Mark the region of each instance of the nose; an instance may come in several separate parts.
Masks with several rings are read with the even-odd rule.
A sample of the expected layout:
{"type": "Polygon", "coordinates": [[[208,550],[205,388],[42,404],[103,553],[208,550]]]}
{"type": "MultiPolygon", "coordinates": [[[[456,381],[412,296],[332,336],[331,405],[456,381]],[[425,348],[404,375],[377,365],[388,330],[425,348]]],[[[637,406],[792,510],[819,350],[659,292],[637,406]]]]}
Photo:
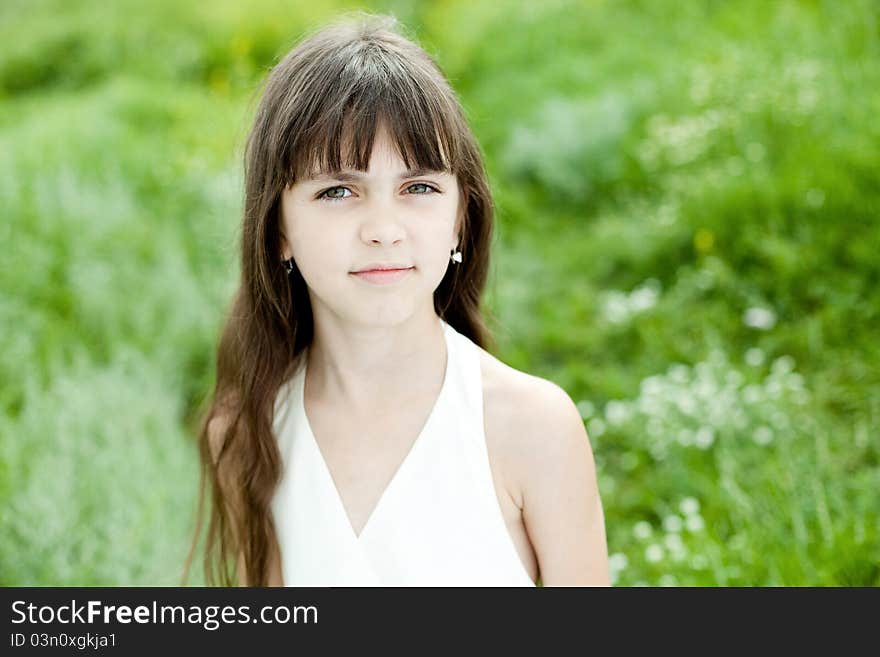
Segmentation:
{"type": "Polygon", "coordinates": [[[405,235],[405,231],[402,219],[397,210],[389,203],[377,203],[375,207],[370,210],[370,214],[361,225],[360,234],[363,241],[368,244],[395,244],[400,242],[405,235]]]}

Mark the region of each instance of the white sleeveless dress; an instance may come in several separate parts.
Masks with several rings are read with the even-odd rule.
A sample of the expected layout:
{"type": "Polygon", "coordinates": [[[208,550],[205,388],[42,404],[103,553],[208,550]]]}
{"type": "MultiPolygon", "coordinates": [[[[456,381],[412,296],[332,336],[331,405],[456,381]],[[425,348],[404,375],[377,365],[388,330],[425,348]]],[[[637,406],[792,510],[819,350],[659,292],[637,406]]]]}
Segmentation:
{"type": "Polygon", "coordinates": [[[443,385],[423,429],[382,495],[359,536],[355,534],[304,411],[303,397],[305,365],[279,390],[273,424],[283,463],[283,477],[270,504],[280,548],[284,585],[295,586],[535,586],[524,567],[505,523],[493,484],[483,424],[482,384],[478,346],[441,319],[447,347],[447,362],[443,385]]]}

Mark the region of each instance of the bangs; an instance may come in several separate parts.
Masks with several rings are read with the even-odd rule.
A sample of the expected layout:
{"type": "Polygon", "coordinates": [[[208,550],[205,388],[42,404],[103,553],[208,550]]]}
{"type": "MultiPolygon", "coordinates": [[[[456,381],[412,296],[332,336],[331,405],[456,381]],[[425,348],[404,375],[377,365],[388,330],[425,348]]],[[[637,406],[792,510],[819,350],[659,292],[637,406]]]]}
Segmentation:
{"type": "Polygon", "coordinates": [[[335,59],[315,65],[321,69],[308,76],[312,83],[303,86],[291,104],[287,135],[280,142],[289,146],[279,154],[286,184],[290,185],[309,175],[338,172],[343,169],[367,171],[376,133],[383,126],[407,169],[420,168],[457,174],[460,169],[461,152],[459,116],[452,92],[438,85],[436,78],[422,68],[384,51],[378,52],[374,49],[352,56],[350,52],[340,52],[335,59]]]}

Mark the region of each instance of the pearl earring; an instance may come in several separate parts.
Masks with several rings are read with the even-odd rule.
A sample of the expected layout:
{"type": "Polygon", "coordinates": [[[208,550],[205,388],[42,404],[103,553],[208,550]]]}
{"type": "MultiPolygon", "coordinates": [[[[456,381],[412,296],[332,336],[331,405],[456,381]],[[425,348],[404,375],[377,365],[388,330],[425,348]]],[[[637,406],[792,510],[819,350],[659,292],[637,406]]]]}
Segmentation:
{"type": "Polygon", "coordinates": [[[455,263],[461,263],[462,261],[462,254],[460,251],[456,250],[451,254],[451,260],[455,263]]]}

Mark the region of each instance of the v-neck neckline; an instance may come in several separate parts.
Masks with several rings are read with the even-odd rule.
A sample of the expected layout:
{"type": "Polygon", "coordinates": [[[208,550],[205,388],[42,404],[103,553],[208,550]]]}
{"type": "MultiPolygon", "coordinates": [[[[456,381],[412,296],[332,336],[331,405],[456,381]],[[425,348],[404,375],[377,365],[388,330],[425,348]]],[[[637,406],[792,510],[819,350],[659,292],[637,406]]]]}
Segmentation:
{"type": "Polygon", "coordinates": [[[316,439],[305,409],[304,392],[307,367],[307,359],[303,366],[300,379],[298,401],[307,441],[314,450],[315,455],[334,502],[351,536],[359,544],[374,522],[376,517],[387,502],[391,492],[419,450],[434,422],[450,385],[452,360],[452,340],[449,334],[453,329],[441,317],[441,322],[446,349],[446,362],[441,387],[427,418],[413,443],[379,496],[359,533],[355,532],[349,513],[346,509],[337,485],[316,439]]]}

